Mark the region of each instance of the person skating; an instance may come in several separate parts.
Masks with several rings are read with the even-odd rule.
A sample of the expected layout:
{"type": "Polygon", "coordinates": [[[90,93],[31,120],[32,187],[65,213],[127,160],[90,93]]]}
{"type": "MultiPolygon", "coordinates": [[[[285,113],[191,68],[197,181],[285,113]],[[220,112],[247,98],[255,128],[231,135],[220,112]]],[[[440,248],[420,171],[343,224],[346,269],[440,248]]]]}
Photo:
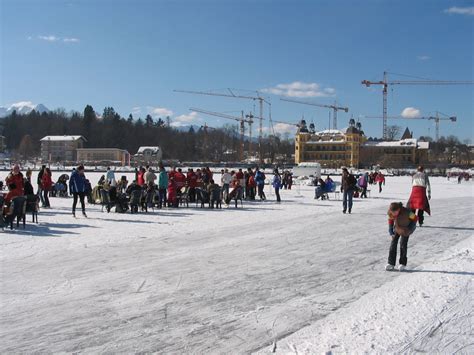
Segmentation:
{"type": "Polygon", "coordinates": [[[158,177],[158,193],[159,199],[158,208],[163,208],[161,207],[166,206],[166,198],[168,183],[168,175],[163,165],[160,165],[159,169],[160,169],[158,177]]]}
{"type": "Polygon", "coordinates": [[[265,175],[262,171],[261,172],[257,166],[255,174],[255,181],[257,185],[258,196],[259,196],[262,201],[266,200],[266,197],[264,192],[265,180],[265,175]]]}
{"type": "Polygon", "coordinates": [[[37,182],[38,190],[37,194],[39,197],[42,204],[44,204],[44,199],[42,189],[42,177],[46,168],[46,165],[42,165],[37,177],[37,182]]]}
{"type": "Polygon", "coordinates": [[[401,271],[405,270],[407,263],[407,247],[409,236],[415,231],[416,227],[417,216],[410,209],[403,207],[402,202],[392,202],[389,207],[388,216],[389,233],[391,237],[391,242],[389,252],[388,263],[385,268],[388,272],[394,270],[396,262],[398,243],[400,239],[400,247],[399,270],[401,271]]]}
{"type": "Polygon", "coordinates": [[[281,201],[280,195],[279,192],[280,189],[282,184],[282,179],[278,171],[278,169],[274,169],[274,175],[272,181],[272,185],[275,191],[276,199],[277,199],[277,203],[280,203],[281,201]]]}
{"type": "Polygon", "coordinates": [[[341,192],[343,193],[343,212],[345,215],[346,211],[350,214],[352,210],[353,202],[353,194],[356,187],[357,182],[354,176],[350,174],[347,168],[343,168],[342,171],[341,192]]]}
{"type": "Polygon", "coordinates": [[[358,184],[362,191],[360,195],[361,198],[367,198],[368,177],[368,173],[366,172],[365,174],[361,175],[361,176],[358,181],[358,184]]]}
{"type": "Polygon", "coordinates": [[[83,217],[87,217],[85,210],[85,206],[86,184],[86,179],[84,173],[84,166],[81,165],[71,173],[71,177],[69,181],[69,189],[73,196],[73,200],[72,213],[74,217],[76,217],[75,210],[79,198],[81,205],[83,217]]]}
{"type": "Polygon", "coordinates": [[[422,226],[424,222],[424,210],[430,215],[430,208],[429,201],[431,198],[431,191],[430,182],[428,177],[424,170],[423,166],[419,166],[417,169],[417,173],[414,174],[412,178],[412,189],[410,197],[407,204],[407,208],[410,208],[413,212],[417,211],[418,221],[419,225],[422,226]]]}
{"type": "Polygon", "coordinates": [[[42,207],[46,208],[50,208],[50,206],[49,195],[53,185],[52,178],[52,174],[50,169],[46,168],[42,176],[42,183],[43,198],[44,202],[42,207]]]}
{"type": "Polygon", "coordinates": [[[379,193],[383,192],[382,191],[382,184],[385,185],[385,176],[380,172],[378,172],[376,178],[375,177],[375,182],[378,183],[379,189],[379,193]]]}

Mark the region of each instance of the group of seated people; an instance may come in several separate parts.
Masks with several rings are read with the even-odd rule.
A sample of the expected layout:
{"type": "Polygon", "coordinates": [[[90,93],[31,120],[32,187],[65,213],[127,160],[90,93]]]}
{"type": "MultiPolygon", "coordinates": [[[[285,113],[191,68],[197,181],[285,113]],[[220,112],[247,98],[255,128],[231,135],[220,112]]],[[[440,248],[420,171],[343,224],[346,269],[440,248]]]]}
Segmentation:
{"type": "Polygon", "coordinates": [[[336,184],[335,183],[328,174],[326,180],[324,180],[320,177],[315,179],[314,183],[315,187],[315,199],[319,199],[323,200],[328,199],[328,193],[330,192],[334,192],[336,188],[336,184]]]}
{"type": "Polygon", "coordinates": [[[224,181],[222,187],[213,180],[213,175],[209,168],[198,169],[195,171],[191,168],[184,174],[181,168],[173,168],[168,172],[160,165],[160,170],[156,175],[151,167],[140,167],[136,173],[136,178],[130,184],[126,176],[122,176],[117,182],[113,173],[108,172],[100,178],[97,185],[92,189],[91,198],[92,203],[99,203],[104,204],[104,200],[108,201],[107,206],[108,212],[114,205],[116,212],[126,212],[130,210],[137,213],[140,206],[144,211],[149,208],[178,207],[181,202],[201,202],[201,206],[208,202],[210,207],[219,206],[223,200],[227,205],[233,199],[242,199],[244,191],[239,174],[233,171],[230,173],[223,170],[223,179],[229,174],[229,181],[224,181]]]}
{"type": "MultiPolygon", "coordinates": [[[[14,216],[14,205],[16,200],[22,203],[28,203],[32,206],[34,204],[36,209],[39,198],[34,192],[30,179],[31,175],[24,177],[20,170],[20,166],[15,165],[5,180],[7,188],[7,193],[0,193],[0,224],[9,223],[14,216]]],[[[2,190],[3,188],[3,182],[2,184],[2,190]]]]}

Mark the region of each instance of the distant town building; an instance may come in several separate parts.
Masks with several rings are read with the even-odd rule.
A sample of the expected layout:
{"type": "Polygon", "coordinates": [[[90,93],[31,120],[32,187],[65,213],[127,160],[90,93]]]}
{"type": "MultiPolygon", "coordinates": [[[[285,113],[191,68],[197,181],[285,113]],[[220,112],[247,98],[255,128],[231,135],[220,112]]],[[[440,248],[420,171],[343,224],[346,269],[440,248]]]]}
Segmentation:
{"type": "Polygon", "coordinates": [[[362,166],[368,167],[374,165],[381,165],[387,167],[397,168],[408,167],[413,167],[426,161],[429,147],[429,142],[422,142],[412,138],[408,138],[397,141],[368,141],[361,147],[361,158],[362,166]]]}
{"type": "Polygon", "coordinates": [[[77,161],[83,163],[96,163],[100,162],[107,163],[119,163],[123,166],[130,165],[130,153],[126,150],[115,148],[77,148],[77,161]]]}
{"type": "Polygon", "coordinates": [[[355,121],[351,119],[349,128],[342,130],[327,130],[316,132],[307,129],[306,124],[303,119],[295,138],[295,163],[310,162],[316,162],[320,163],[322,167],[333,168],[337,168],[343,166],[350,166],[355,167],[359,166],[359,155],[361,145],[365,142],[366,138],[363,131],[360,128],[359,124],[357,129],[355,121]]]}
{"type": "Polygon", "coordinates": [[[63,136],[46,136],[40,140],[41,144],[41,157],[44,162],[48,161],[55,162],[64,161],[68,161],[72,162],[77,160],[77,149],[82,148],[84,144],[87,140],[82,136],[78,135],[70,136],[65,135],[63,136]]]}
{"type": "Polygon", "coordinates": [[[357,167],[369,167],[375,165],[380,165],[388,167],[412,167],[427,160],[429,143],[417,141],[407,127],[402,140],[396,141],[388,141],[368,140],[361,128],[360,124],[351,119],[348,128],[341,130],[327,130],[316,132],[306,127],[306,123],[302,121],[295,138],[295,163],[312,162],[320,163],[322,167],[331,168],[338,168],[342,166],[357,167]]]}
{"type": "Polygon", "coordinates": [[[0,135],[0,152],[4,152],[6,148],[6,138],[4,136],[0,135]]]}
{"type": "Polygon", "coordinates": [[[134,156],[134,161],[138,163],[157,163],[161,161],[162,159],[162,151],[160,147],[156,146],[140,146],[136,154],[134,156]]]}

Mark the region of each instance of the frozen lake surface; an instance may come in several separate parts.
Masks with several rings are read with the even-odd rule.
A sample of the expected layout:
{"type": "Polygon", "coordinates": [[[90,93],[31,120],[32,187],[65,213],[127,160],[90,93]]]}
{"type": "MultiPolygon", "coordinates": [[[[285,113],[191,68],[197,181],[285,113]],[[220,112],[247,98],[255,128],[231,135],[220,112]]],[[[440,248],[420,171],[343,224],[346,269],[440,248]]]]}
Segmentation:
{"type": "MultiPolygon", "coordinates": [[[[389,246],[386,211],[391,201],[407,201],[410,191],[410,177],[387,177],[387,184],[380,195],[373,186],[370,199],[355,199],[352,215],[343,215],[341,200],[315,201],[313,187],[303,186],[281,192],[283,203],[277,205],[267,185],[267,202],[244,202],[244,208],[215,210],[195,208],[166,209],[134,215],[100,212],[100,206],[87,206],[88,219],[71,217],[71,199],[51,198],[52,209],[41,211],[38,226],[28,223],[26,230],[6,231],[0,235],[1,252],[0,289],[1,304],[0,349],[2,353],[60,352],[75,353],[107,352],[212,353],[243,353],[255,351],[307,352],[407,352],[415,351],[472,353],[472,299],[473,259],[473,186],[471,182],[460,184],[441,178],[432,178],[432,214],[410,239],[408,249],[408,267],[417,273],[384,272],[389,246]]],[[[95,173],[88,176],[95,182],[100,175],[95,173]]]]}

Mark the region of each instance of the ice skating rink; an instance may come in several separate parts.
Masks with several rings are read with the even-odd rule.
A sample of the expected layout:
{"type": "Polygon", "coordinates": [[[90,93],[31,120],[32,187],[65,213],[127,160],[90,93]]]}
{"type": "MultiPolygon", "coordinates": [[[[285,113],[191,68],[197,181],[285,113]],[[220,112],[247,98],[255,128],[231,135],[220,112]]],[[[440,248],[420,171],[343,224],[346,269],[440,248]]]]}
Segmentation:
{"type": "Polygon", "coordinates": [[[432,216],[425,219],[425,226],[416,230],[408,245],[408,272],[384,272],[389,246],[386,211],[391,201],[407,201],[411,190],[409,177],[388,177],[383,192],[372,186],[369,199],[355,199],[352,215],[343,215],[341,200],[315,201],[313,187],[297,186],[281,192],[282,203],[277,205],[268,185],[266,202],[245,202],[243,207],[214,210],[195,208],[164,209],[134,215],[101,212],[100,206],[87,206],[88,219],[71,217],[71,199],[51,198],[51,209],[41,211],[38,225],[27,223],[28,228],[0,233],[1,254],[0,275],[0,353],[152,353],[245,353],[254,351],[287,353],[338,352],[472,352],[473,290],[473,184],[432,177],[432,216]]]}

